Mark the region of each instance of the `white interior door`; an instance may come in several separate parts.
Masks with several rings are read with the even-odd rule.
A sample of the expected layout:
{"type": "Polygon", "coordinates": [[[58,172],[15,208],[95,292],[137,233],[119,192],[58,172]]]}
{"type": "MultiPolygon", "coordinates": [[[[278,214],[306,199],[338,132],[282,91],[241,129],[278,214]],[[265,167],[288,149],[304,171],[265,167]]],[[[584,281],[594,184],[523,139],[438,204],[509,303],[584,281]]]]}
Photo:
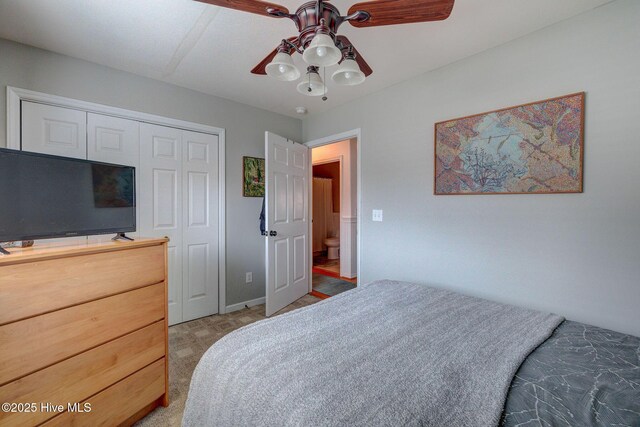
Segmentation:
{"type": "Polygon", "coordinates": [[[82,159],[87,159],[86,127],[87,113],[82,111],[66,108],[23,101],[21,106],[22,110],[21,139],[22,150],[32,152],[82,159]]]}
{"type": "MultiPolygon", "coordinates": [[[[139,122],[132,120],[97,114],[87,113],[87,155],[89,160],[135,167],[136,195],[136,219],[137,229],[140,230],[140,169],[139,122]]],[[[139,233],[131,233],[131,237],[137,237],[139,233]]]]}
{"type": "Polygon", "coordinates": [[[182,130],[166,127],[140,123],[140,180],[141,188],[140,209],[141,219],[140,234],[146,237],[169,237],[168,252],[168,269],[169,279],[168,290],[169,324],[181,323],[183,318],[182,253],[183,249],[182,230],[183,217],[182,192],[183,169],[182,154],[182,130]]]}
{"type": "Polygon", "coordinates": [[[182,241],[183,247],[182,290],[183,317],[182,322],[218,313],[218,243],[219,239],[218,230],[219,213],[218,206],[218,136],[184,131],[182,136],[183,156],[182,188],[183,198],[183,232],[182,241]]]}
{"type": "Polygon", "coordinates": [[[310,279],[309,274],[309,201],[308,180],[310,164],[310,151],[307,147],[266,131],[265,141],[266,165],[266,224],[269,235],[266,240],[266,315],[269,316],[300,298],[309,292],[310,279]]]}

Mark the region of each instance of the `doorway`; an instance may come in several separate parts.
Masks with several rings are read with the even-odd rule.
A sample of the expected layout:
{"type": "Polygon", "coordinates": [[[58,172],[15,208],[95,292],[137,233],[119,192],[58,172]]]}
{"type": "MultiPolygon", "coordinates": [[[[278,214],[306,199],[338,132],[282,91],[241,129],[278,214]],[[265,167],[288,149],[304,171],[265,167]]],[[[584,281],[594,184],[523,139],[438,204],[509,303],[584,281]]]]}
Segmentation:
{"type": "Polygon", "coordinates": [[[312,183],[311,187],[312,211],[311,241],[312,245],[312,284],[311,294],[321,298],[327,298],[355,288],[357,283],[357,142],[355,137],[314,147],[311,151],[312,165],[312,183]]]}
{"type": "MultiPolygon", "coordinates": [[[[270,316],[308,293],[314,294],[312,276],[313,265],[312,220],[313,193],[312,188],[313,177],[312,164],[326,162],[332,159],[340,162],[340,214],[339,277],[323,274],[326,278],[345,280],[357,286],[360,274],[360,256],[361,240],[358,231],[361,226],[361,181],[360,176],[361,154],[360,130],[356,129],[345,133],[300,144],[270,132],[265,132],[265,261],[266,265],[265,284],[266,316],[270,316]]],[[[324,293],[318,293],[321,298],[331,296],[324,293]]]]}

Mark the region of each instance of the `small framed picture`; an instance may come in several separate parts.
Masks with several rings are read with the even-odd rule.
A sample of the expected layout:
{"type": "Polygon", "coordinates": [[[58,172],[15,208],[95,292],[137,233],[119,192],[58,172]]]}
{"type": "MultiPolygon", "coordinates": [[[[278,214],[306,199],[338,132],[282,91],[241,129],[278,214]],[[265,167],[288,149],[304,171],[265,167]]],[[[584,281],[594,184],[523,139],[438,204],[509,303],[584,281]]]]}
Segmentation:
{"type": "Polygon", "coordinates": [[[265,193],[265,159],[245,156],[243,158],[243,197],[264,197],[265,193]]]}

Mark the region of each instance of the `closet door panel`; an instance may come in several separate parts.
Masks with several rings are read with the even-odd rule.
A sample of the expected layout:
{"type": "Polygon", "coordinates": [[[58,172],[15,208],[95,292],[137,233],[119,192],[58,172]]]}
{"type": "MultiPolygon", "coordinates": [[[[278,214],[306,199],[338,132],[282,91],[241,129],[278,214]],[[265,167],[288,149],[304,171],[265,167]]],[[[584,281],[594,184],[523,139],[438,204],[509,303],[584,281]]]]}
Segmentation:
{"type": "Polygon", "coordinates": [[[218,136],[184,131],[183,136],[183,282],[183,320],[189,320],[217,313],[218,309],[218,169],[218,136]]]}
{"type": "Polygon", "coordinates": [[[183,231],[183,193],[182,131],[172,128],[140,123],[140,130],[140,205],[140,234],[146,237],[169,237],[168,250],[168,274],[169,280],[168,289],[169,325],[183,322],[183,231]]]}
{"type": "Polygon", "coordinates": [[[82,111],[24,101],[22,105],[21,144],[22,150],[32,152],[82,159],[87,159],[87,150],[86,127],[87,113],[82,111]]]}
{"type": "Polygon", "coordinates": [[[139,167],[139,123],[135,121],[126,119],[97,114],[88,113],[87,119],[88,153],[88,159],[93,160],[136,167],[139,167]]]}
{"type": "MultiPolygon", "coordinates": [[[[139,122],[126,119],[91,113],[87,114],[87,143],[88,159],[92,160],[135,167],[136,193],[136,222],[137,230],[140,230],[140,190],[141,186],[140,175],[140,145],[139,122]]],[[[140,236],[140,232],[131,233],[132,237],[140,236]]]]}

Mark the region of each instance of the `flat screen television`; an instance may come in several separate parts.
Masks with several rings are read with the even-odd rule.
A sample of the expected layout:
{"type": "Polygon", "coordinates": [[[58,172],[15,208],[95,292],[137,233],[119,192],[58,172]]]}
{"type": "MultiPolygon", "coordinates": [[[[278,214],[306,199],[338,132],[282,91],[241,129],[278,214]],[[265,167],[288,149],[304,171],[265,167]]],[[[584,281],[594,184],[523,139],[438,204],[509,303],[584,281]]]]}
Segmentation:
{"type": "Polygon", "coordinates": [[[0,242],[102,234],[134,232],[136,228],[135,167],[124,166],[6,149],[0,149],[0,242]]]}

